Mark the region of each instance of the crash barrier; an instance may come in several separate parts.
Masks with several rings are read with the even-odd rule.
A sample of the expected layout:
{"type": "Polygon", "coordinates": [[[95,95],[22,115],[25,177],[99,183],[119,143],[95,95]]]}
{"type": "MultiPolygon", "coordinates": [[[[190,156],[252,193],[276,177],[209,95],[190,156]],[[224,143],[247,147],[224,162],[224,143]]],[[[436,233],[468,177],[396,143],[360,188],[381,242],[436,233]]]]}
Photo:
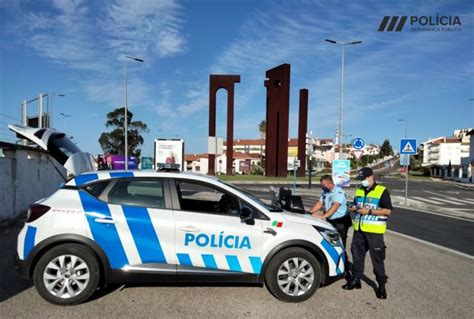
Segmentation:
{"type": "Polygon", "coordinates": [[[53,193],[64,180],[63,176],[67,176],[64,168],[51,161],[53,161],[48,154],[35,148],[15,144],[0,142],[0,225],[8,224],[22,215],[25,214],[30,204],[53,193]]]}

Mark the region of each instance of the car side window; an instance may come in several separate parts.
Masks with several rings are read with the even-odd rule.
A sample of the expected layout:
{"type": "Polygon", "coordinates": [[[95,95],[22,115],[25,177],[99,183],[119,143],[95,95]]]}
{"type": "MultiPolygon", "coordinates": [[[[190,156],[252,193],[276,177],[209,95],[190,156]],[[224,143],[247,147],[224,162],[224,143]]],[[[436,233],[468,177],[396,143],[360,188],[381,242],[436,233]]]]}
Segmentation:
{"type": "Polygon", "coordinates": [[[83,187],[83,189],[93,196],[97,198],[99,198],[102,193],[108,185],[109,185],[110,181],[98,181],[100,182],[95,182],[87,185],[83,187]]]}
{"type": "Polygon", "coordinates": [[[108,195],[108,202],[112,204],[123,205],[148,207],[151,208],[165,208],[165,201],[163,187],[163,179],[121,179],[113,186],[108,195]]]}
{"type": "Polygon", "coordinates": [[[231,193],[225,192],[209,184],[200,183],[192,181],[176,181],[177,191],[180,203],[181,210],[224,215],[240,216],[240,206],[241,206],[239,198],[231,193]]]}

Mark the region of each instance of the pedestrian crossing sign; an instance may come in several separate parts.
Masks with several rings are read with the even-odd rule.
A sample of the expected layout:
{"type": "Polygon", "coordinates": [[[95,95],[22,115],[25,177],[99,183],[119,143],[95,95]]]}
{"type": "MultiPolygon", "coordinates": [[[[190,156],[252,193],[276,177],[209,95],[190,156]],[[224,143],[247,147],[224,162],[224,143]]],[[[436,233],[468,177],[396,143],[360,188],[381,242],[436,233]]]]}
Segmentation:
{"type": "Polygon", "coordinates": [[[417,154],[416,147],[416,139],[401,139],[400,150],[400,154],[408,154],[412,155],[417,154]]]}

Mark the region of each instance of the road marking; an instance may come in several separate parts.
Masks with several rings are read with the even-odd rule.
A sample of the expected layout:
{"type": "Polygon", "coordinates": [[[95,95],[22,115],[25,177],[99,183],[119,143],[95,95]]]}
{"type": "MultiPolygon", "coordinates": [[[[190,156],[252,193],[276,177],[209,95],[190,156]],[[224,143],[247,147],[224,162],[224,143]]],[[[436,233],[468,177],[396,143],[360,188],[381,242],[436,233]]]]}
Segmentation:
{"type": "Polygon", "coordinates": [[[468,217],[464,217],[451,215],[444,213],[440,213],[426,210],[419,208],[411,207],[411,206],[393,205],[394,207],[399,208],[421,212],[431,214],[449,218],[457,219],[465,221],[474,223],[474,221],[471,216],[472,214],[468,214],[471,215],[468,217]]]}
{"type": "Polygon", "coordinates": [[[447,203],[451,205],[465,206],[466,204],[464,203],[456,202],[455,199],[448,200],[437,197],[436,198],[434,197],[428,197],[429,199],[436,200],[447,203]]]}
{"type": "Polygon", "coordinates": [[[474,205],[474,200],[462,199],[456,198],[457,201],[472,205],[474,205]]]}
{"type": "Polygon", "coordinates": [[[423,198],[414,196],[410,196],[412,197],[409,197],[409,199],[415,199],[419,201],[426,202],[432,204],[444,205],[444,203],[440,201],[437,201],[437,199],[431,199],[423,198]]]}
{"type": "Polygon", "coordinates": [[[387,229],[386,231],[389,233],[397,235],[418,242],[449,252],[469,259],[474,260],[474,256],[452,249],[432,243],[425,240],[420,239],[401,233],[391,230],[387,229]]]}
{"type": "MultiPolygon", "coordinates": [[[[425,192],[436,195],[437,196],[441,196],[445,197],[449,199],[450,199],[454,198],[443,194],[440,194],[433,192],[425,190],[425,192]]],[[[470,204],[474,204],[474,201],[472,201],[468,199],[462,199],[456,198],[456,200],[470,204]]]]}

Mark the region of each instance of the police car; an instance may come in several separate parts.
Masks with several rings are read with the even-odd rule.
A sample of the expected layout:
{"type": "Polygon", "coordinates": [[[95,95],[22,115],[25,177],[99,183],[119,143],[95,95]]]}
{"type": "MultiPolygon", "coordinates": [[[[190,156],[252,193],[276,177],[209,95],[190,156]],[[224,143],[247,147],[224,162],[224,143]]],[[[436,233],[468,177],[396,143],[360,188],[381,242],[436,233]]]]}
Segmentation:
{"type": "Polygon", "coordinates": [[[264,202],[243,190],[212,177],[195,174],[136,171],[102,171],[82,172],[93,167],[89,156],[83,153],[62,134],[52,129],[36,129],[10,125],[12,130],[49,151],[57,161],[75,171],[75,176],[50,196],[31,205],[26,222],[18,237],[16,269],[26,277],[32,279],[39,294],[48,301],[57,304],[76,304],[86,301],[99,287],[108,283],[147,282],[221,282],[265,284],[271,293],[281,301],[300,302],[310,298],[320,286],[331,279],[341,277],[344,272],[344,251],[338,234],[330,224],[310,216],[288,212],[264,202]]]}

